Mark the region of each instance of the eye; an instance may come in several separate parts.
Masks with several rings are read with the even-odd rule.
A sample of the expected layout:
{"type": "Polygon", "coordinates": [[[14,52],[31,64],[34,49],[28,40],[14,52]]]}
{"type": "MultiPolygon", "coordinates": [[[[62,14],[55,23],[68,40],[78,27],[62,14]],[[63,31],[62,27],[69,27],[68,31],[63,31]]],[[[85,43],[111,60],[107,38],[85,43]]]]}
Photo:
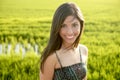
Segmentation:
{"type": "Polygon", "coordinates": [[[79,24],[75,23],[71,26],[76,27],[78,27],[78,25],[79,24]]]}
{"type": "Polygon", "coordinates": [[[61,27],[62,28],[66,27],[66,25],[64,24],[62,24],[61,27]]]}

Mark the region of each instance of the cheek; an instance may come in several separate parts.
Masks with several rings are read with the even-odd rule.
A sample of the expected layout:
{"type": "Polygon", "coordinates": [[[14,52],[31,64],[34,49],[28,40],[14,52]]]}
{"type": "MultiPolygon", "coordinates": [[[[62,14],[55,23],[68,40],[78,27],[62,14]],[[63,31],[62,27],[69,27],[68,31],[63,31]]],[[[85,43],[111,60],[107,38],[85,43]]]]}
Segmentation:
{"type": "Polygon", "coordinates": [[[66,30],[62,29],[61,29],[59,33],[60,35],[61,36],[65,34],[66,34],[66,30]]]}
{"type": "Polygon", "coordinates": [[[64,32],[60,30],[59,34],[62,39],[62,35],[64,34],[64,32]]]}
{"type": "Polygon", "coordinates": [[[74,34],[77,35],[81,34],[80,33],[80,29],[76,29],[78,30],[74,30],[74,34]]]}
{"type": "MultiPolygon", "coordinates": [[[[77,36],[78,35],[80,34],[80,28],[75,28],[73,29],[72,30],[73,34],[77,36]]],[[[59,33],[61,37],[64,35],[68,34],[67,31],[69,30],[65,29],[61,29],[59,33]]]]}

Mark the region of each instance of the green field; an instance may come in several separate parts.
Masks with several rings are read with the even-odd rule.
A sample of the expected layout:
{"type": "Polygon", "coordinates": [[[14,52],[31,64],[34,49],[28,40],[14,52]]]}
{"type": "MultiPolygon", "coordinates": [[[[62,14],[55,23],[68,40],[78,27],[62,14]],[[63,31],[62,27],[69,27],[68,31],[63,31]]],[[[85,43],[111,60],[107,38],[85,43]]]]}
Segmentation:
{"type": "MultiPolygon", "coordinates": [[[[51,25],[52,17],[56,9],[61,3],[71,1],[72,0],[68,0],[49,0],[51,1],[43,0],[0,0],[0,45],[5,45],[5,46],[10,44],[12,45],[11,49],[9,53],[5,51],[5,52],[0,53],[0,80],[39,80],[39,60],[41,53],[47,42],[49,38],[50,27],[51,25]],[[27,50],[28,48],[28,43],[32,45],[30,46],[35,46],[36,43],[38,46],[39,51],[38,51],[37,55],[35,54],[34,49],[33,47],[28,50],[25,55],[23,55],[21,47],[19,54],[16,54],[15,50],[17,42],[23,45],[27,50]]],[[[89,51],[88,64],[88,80],[120,80],[120,8],[120,1],[118,0],[73,0],[72,1],[77,3],[80,7],[83,13],[85,20],[85,29],[80,43],[83,44],[87,46],[89,51]]]]}

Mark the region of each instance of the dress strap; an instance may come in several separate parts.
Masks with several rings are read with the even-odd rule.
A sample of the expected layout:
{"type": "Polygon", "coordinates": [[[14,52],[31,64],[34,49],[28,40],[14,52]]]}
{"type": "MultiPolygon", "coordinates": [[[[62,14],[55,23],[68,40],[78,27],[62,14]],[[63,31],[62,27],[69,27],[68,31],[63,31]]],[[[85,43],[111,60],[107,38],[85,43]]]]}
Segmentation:
{"type": "Polygon", "coordinates": [[[80,56],[80,60],[82,63],[82,56],[80,47],[79,45],[79,50],[80,56]]]}
{"type": "Polygon", "coordinates": [[[66,78],[66,74],[63,70],[61,62],[59,57],[56,51],[55,52],[56,56],[61,67],[61,69],[60,69],[62,73],[61,73],[64,77],[63,76],[63,80],[66,80],[67,76],[66,78]]]}
{"type": "Polygon", "coordinates": [[[59,63],[62,69],[62,65],[57,53],[56,54],[56,50],[55,52],[56,56],[59,63]]]}

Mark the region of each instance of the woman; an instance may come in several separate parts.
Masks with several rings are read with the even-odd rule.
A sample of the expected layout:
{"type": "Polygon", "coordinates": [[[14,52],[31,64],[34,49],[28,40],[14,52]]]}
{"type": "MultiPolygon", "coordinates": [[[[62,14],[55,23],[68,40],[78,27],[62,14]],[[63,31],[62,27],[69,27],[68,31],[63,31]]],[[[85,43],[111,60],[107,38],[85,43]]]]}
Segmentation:
{"type": "Polygon", "coordinates": [[[87,67],[86,69],[87,63],[88,51],[87,47],[81,44],[79,44],[80,38],[83,31],[84,24],[84,20],[81,12],[79,8],[76,4],[67,2],[69,3],[65,3],[59,6],[54,15],[51,28],[51,32],[49,41],[46,48],[44,49],[43,54],[41,57],[41,61],[40,76],[40,80],[84,80],[86,79],[87,67]]]}

